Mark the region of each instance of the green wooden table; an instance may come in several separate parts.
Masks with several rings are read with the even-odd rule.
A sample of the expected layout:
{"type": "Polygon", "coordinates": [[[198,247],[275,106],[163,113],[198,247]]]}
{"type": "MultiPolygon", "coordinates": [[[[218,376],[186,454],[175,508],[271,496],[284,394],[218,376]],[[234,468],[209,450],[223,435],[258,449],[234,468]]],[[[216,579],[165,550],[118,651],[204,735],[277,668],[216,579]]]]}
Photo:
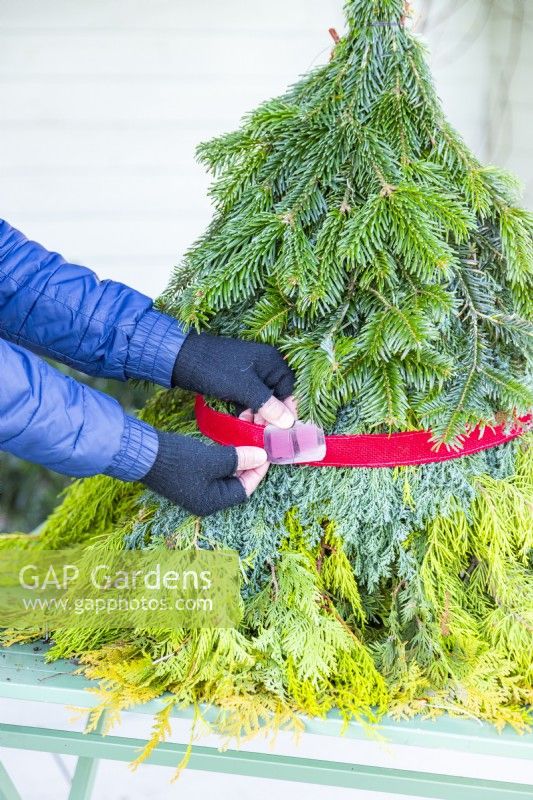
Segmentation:
{"type": "MultiPolygon", "coordinates": [[[[533,786],[529,785],[405,770],[260,752],[229,750],[222,752],[214,747],[194,746],[188,769],[377,791],[408,796],[463,800],[503,800],[514,798],[533,798],[533,786]]],[[[38,727],[0,723],[0,747],[15,748],[79,756],[69,795],[70,800],[87,800],[91,795],[98,759],[132,761],[145,743],[141,740],[108,734],[104,737],[99,730],[91,734],[38,727]]],[[[36,644],[0,649],[0,698],[70,705],[89,708],[98,702],[97,697],[86,690],[92,683],[74,673],[76,665],[63,661],[47,664],[44,660],[46,645],[36,644]]],[[[391,744],[408,745],[424,748],[442,748],[452,751],[528,760],[531,764],[533,781],[533,735],[519,736],[508,730],[499,735],[491,726],[442,716],[439,720],[398,722],[385,718],[380,726],[380,732],[391,744]]],[[[188,745],[171,742],[159,745],[146,762],[162,766],[177,766],[188,745]]],[[[336,737],[340,735],[341,722],[337,716],[331,714],[326,720],[306,719],[306,732],[336,737]]],[[[0,760],[0,799],[5,800],[22,799],[0,760]]],[[[368,735],[359,724],[352,723],[343,735],[351,739],[365,739],[368,735]]],[[[162,706],[160,700],[134,708],[135,712],[151,714],[162,706]]],[[[190,718],[193,713],[187,709],[175,711],[177,717],[190,718]]]]}

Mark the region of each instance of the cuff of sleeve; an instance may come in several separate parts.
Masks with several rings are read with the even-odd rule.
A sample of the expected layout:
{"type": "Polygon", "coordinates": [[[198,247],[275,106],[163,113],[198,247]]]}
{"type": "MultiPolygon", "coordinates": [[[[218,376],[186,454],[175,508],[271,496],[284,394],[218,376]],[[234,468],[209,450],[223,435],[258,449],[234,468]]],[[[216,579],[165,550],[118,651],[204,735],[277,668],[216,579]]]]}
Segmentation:
{"type": "Polygon", "coordinates": [[[176,320],[169,316],[152,309],[144,314],[136,325],[135,331],[129,342],[129,348],[126,366],[126,374],[128,378],[136,378],[147,379],[166,388],[171,388],[172,371],[178,354],[187,334],[176,320]]]}
{"type": "Polygon", "coordinates": [[[153,427],[142,421],[130,416],[125,415],[125,424],[119,451],[105,472],[106,475],[125,481],[137,481],[144,477],[151,469],[155,462],[159,446],[157,432],[153,427]]]}

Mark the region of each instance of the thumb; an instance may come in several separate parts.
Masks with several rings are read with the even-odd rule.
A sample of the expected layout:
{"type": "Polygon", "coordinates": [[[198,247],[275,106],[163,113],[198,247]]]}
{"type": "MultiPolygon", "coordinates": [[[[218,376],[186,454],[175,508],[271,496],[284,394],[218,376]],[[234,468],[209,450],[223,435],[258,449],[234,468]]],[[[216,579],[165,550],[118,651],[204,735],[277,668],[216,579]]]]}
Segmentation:
{"type": "Polygon", "coordinates": [[[258,409],[259,412],[266,421],[280,428],[286,429],[292,427],[295,421],[295,417],[283,402],[272,396],[258,409]]]}
{"type": "Polygon", "coordinates": [[[267,463],[267,454],[265,450],[259,447],[249,446],[241,446],[236,447],[237,457],[237,471],[239,472],[257,468],[267,463]]]}
{"type": "Polygon", "coordinates": [[[266,474],[269,468],[269,463],[265,462],[264,464],[253,469],[247,470],[238,475],[238,479],[241,483],[245,491],[247,497],[249,497],[256,489],[266,474]]]}

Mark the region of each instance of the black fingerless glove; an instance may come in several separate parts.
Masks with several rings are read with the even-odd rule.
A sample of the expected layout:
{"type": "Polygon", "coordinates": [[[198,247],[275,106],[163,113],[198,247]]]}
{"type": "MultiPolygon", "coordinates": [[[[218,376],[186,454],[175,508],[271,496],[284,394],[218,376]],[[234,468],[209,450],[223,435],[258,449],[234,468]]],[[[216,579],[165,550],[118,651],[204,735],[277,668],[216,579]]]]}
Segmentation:
{"type": "Polygon", "coordinates": [[[214,336],[204,333],[199,334],[192,330],[187,336],[180,350],[175,363],[172,378],[172,385],[229,401],[235,402],[241,406],[256,411],[273,395],[282,401],[292,394],[294,387],[294,374],[277,349],[269,345],[232,338],[214,336]]]}
{"type": "Polygon", "coordinates": [[[218,445],[208,445],[191,437],[158,431],[159,445],[157,457],[151,469],[141,481],[149,488],[196,515],[205,516],[228,507],[244,502],[248,498],[240,481],[233,475],[237,467],[237,453],[235,448],[218,445]]]}

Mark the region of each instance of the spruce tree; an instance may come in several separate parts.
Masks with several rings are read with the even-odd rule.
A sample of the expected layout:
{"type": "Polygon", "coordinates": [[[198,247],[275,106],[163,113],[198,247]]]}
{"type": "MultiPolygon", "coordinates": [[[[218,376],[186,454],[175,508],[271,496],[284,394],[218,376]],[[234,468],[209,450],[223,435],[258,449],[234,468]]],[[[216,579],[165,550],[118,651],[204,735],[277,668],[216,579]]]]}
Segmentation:
{"type": "MultiPolygon", "coordinates": [[[[433,85],[422,43],[411,31],[404,0],[346,0],[347,33],[336,42],[329,62],[304,76],[282,96],[249,113],[240,129],[198,147],[199,159],[215,174],[211,193],[216,209],[211,226],[187,254],[159,305],[197,329],[272,343],[282,349],[296,373],[300,416],[341,434],[432,429],[436,445],[458,448],[470,427],[512,420],[533,407],[530,374],[533,264],[533,217],[519,206],[517,182],[501,170],[481,165],[445,117],[433,85]]],[[[528,705],[533,698],[532,458],[527,435],[502,446],[446,462],[399,468],[274,467],[248,504],[199,520],[155,496],[103,477],[75,483],[46,526],[42,539],[51,547],[85,539],[97,554],[111,547],[229,547],[238,551],[246,577],[242,590],[244,617],[239,629],[161,632],[126,631],[110,636],[58,630],[51,656],[79,656],[89,675],[105,681],[104,705],[121,707],[171,691],[171,699],[155,728],[154,741],[165,733],[165,719],[173,703],[206,701],[223,710],[215,725],[226,734],[253,733],[263,725],[299,725],[298,713],[321,715],[336,707],[344,717],[376,719],[383,710],[399,715],[457,713],[524,728],[530,720],[528,705]]],[[[197,435],[190,400],[178,391],[158,393],[142,416],[160,427],[197,435]]]]}

